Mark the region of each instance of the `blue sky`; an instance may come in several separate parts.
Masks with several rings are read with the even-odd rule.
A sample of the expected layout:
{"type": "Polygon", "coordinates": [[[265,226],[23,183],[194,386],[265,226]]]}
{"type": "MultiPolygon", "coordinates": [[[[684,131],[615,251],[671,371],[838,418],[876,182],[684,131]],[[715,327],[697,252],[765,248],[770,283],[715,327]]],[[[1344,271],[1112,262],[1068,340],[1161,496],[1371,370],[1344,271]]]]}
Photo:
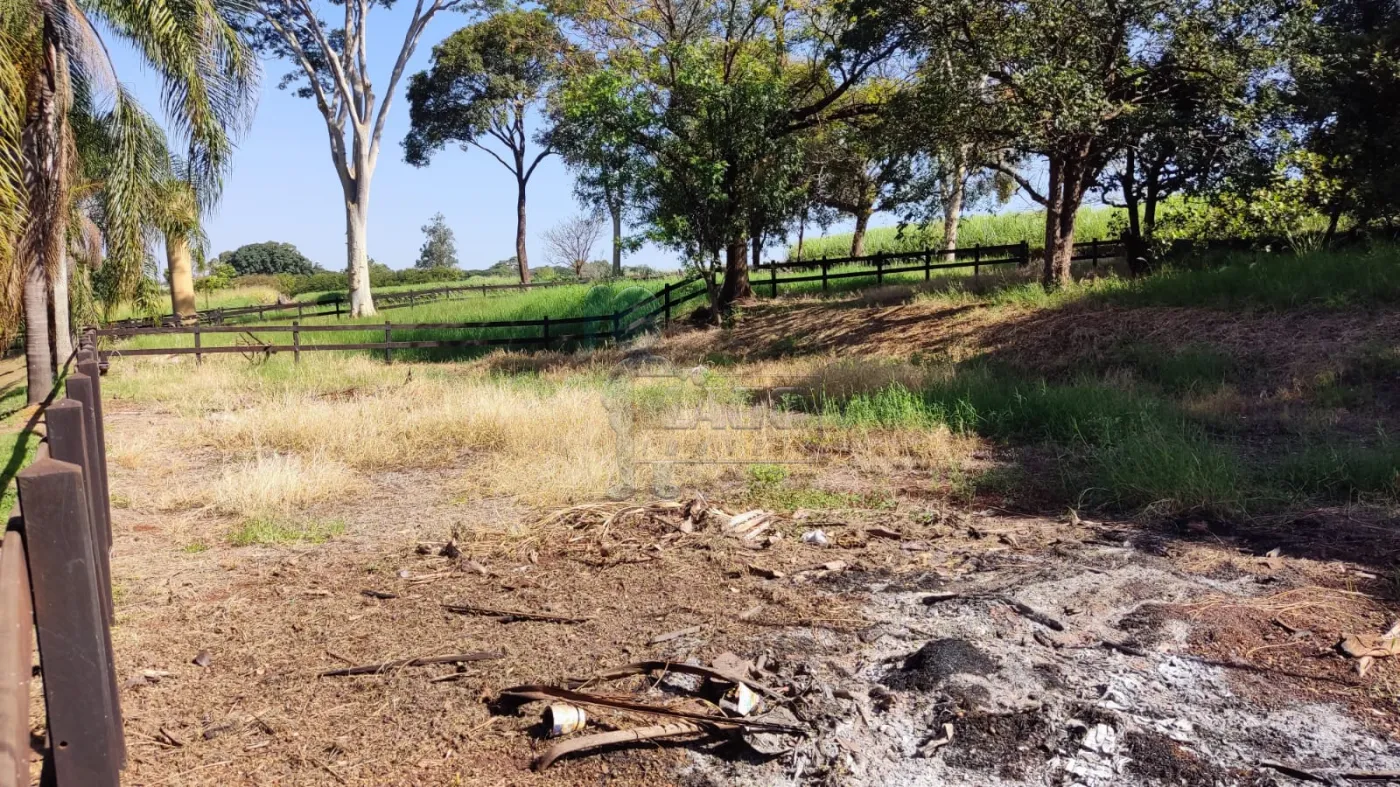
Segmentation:
{"type": "MultiPolygon", "coordinates": [[[[213,254],[245,244],[271,240],[291,242],[316,263],[335,271],[345,267],[345,227],[342,195],[330,158],[324,123],[312,102],[276,87],[288,63],[265,61],[261,97],[250,133],[241,140],[220,206],[205,224],[213,254]]],[[[428,66],[433,45],[473,19],[463,14],[441,14],[430,24],[396,92],[372,185],[368,243],[371,257],[394,268],[411,267],[422,241],[421,228],[435,212],[442,212],[455,235],[460,263],[465,268],[481,268],[514,255],[515,189],[513,176],[484,151],[450,148],[436,155],[428,167],[416,169],[403,161],[401,143],[409,125],[405,88],[407,76],[428,66]]],[[[540,236],[549,227],[581,210],[572,197],[572,178],[557,157],[550,156],[537,169],[528,187],[528,251],[532,266],[546,264],[540,236]]],[[[409,3],[396,3],[392,11],[377,7],[371,14],[370,55],[374,81],[383,89],[412,9],[409,3]]],[[[159,80],[128,47],[108,37],[119,77],[154,111],[159,105],[159,80]]],[[[678,264],[673,253],[647,246],[628,258],[627,263],[674,269],[678,264]]],[[[595,253],[601,259],[610,252],[601,241],[595,253]]],[[[894,223],[891,217],[877,217],[875,224],[894,223]]],[[[831,232],[847,230],[850,225],[837,225],[831,232]]]]}

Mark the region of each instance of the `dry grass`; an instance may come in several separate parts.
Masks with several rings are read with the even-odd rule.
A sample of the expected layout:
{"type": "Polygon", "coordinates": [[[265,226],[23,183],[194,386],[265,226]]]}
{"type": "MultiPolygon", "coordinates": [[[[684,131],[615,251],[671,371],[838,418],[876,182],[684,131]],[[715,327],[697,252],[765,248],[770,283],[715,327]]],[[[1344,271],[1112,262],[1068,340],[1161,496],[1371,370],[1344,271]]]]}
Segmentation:
{"type": "Polygon", "coordinates": [[[306,508],[332,498],[342,499],[353,493],[361,480],[345,465],[320,454],[306,459],[296,455],[272,454],[258,456],[253,460],[239,463],[225,470],[221,478],[210,486],[206,494],[207,504],[219,513],[256,517],[271,517],[306,508]]]}
{"type": "Polygon", "coordinates": [[[246,516],[284,515],[354,489],[360,473],[403,469],[460,468],[456,491],[463,499],[506,496],[540,507],[603,498],[622,481],[617,430],[610,418],[609,401],[642,402],[632,428],[637,488],[673,484],[702,488],[742,480],[746,463],[824,463],[834,458],[859,468],[942,468],[955,464],[971,450],[971,441],[937,429],[883,432],[835,430],[808,416],[772,417],[774,413],[745,399],[756,389],[795,382],[806,391],[860,392],[899,382],[912,386],[933,372],[901,363],[817,360],[753,363],[700,390],[683,379],[621,384],[585,369],[516,377],[488,373],[489,360],[473,366],[385,365],[365,358],[320,358],[294,366],[277,359],[260,366],[221,357],[194,369],[125,358],[113,366],[111,389],[124,399],[157,404],[183,417],[119,450],[116,461],[133,469],[168,446],[207,445],[240,460],[213,484],[172,493],[159,507],[199,504],[218,512],[246,516]]]}

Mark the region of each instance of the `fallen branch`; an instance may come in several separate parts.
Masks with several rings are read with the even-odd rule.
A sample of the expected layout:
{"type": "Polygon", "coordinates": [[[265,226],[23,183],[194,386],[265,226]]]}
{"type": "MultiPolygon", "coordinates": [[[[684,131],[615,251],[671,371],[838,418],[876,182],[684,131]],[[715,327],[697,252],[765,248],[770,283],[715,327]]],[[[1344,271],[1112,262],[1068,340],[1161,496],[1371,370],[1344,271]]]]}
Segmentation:
{"type": "Polygon", "coordinates": [[[569,754],[596,749],[605,746],[706,732],[705,728],[697,724],[680,722],[594,734],[558,743],[537,756],[532,763],[532,768],[537,771],[545,770],[558,759],[569,754]]]}
{"type": "Polygon", "coordinates": [[[412,658],[324,671],[318,673],[317,677],[349,676],[381,673],[388,670],[408,667],[499,659],[506,655],[502,652],[483,652],[462,653],[442,656],[412,658]]]}
{"type": "Polygon", "coordinates": [[[700,633],[703,629],[702,624],[689,627],[658,635],[649,640],[647,644],[652,645],[660,644],[669,641],[694,634],[700,633]]]}
{"type": "Polygon", "coordinates": [[[450,604],[441,605],[449,611],[460,614],[476,615],[496,618],[502,623],[525,621],[550,622],[566,624],[579,624],[588,622],[591,618],[580,618],[539,613],[534,613],[491,609],[472,605],[450,604]]]}
{"type": "Polygon", "coordinates": [[[986,600],[997,601],[1008,605],[1019,614],[1034,622],[1038,623],[1058,632],[1064,631],[1065,627],[1061,622],[1019,601],[1004,595],[993,593],[986,593],[966,594],[954,592],[930,594],[922,599],[925,606],[951,600],[986,600]]]}
{"type": "Polygon", "coordinates": [[[787,697],[779,692],[743,676],[722,669],[669,661],[653,660],[633,663],[603,672],[586,679],[574,679],[565,682],[569,689],[580,689],[596,683],[611,681],[626,677],[657,672],[665,672],[688,674],[721,680],[736,684],[742,683],[772,699],[785,701],[787,697]]]}
{"type": "Polygon", "coordinates": [[[559,699],[576,704],[610,708],[710,724],[723,728],[765,730],[801,735],[807,734],[803,728],[785,724],[702,714],[623,700],[597,696],[555,687],[539,685],[525,685],[503,689],[498,698],[523,702],[559,699]]]}

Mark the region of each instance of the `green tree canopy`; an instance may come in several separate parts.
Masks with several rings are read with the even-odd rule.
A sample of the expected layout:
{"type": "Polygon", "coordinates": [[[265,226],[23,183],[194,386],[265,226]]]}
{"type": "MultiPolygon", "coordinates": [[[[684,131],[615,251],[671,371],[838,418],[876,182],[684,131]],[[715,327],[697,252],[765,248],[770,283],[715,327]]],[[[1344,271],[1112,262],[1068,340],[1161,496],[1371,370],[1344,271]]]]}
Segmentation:
{"type": "Polygon", "coordinates": [[[413,75],[409,87],[411,130],[403,142],[407,162],[419,167],[427,164],[433,153],[452,143],[485,151],[510,171],[517,183],[516,254],[521,282],[529,283],[529,269],[526,248],[526,187],[539,163],[555,151],[546,133],[535,135],[539,150],[531,155],[528,123],[532,114],[542,111],[547,93],[560,76],[568,45],[550,17],[542,11],[511,9],[496,14],[479,23],[458,30],[433,49],[432,69],[413,75]]]}
{"type": "Polygon", "coordinates": [[[246,245],[220,256],[219,262],[231,265],[238,275],[311,274],[322,270],[290,243],[269,241],[246,245]]]}

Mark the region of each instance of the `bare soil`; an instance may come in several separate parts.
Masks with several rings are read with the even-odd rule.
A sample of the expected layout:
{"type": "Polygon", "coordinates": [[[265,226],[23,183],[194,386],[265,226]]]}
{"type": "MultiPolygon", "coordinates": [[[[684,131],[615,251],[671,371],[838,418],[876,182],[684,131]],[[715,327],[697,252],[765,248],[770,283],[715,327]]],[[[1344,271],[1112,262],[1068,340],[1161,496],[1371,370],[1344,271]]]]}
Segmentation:
{"type": "MultiPolygon", "coordinates": [[[[831,547],[800,543],[811,522],[780,518],[778,542],[759,550],[707,527],[686,535],[664,520],[640,516],[601,529],[587,516],[535,527],[539,515],[504,501],[460,502],[445,496],[439,472],[423,471],[382,477],[379,496],[319,511],[346,519],[347,534],[322,545],[232,548],[223,538],[232,523],[198,512],[117,509],[114,572],[119,591],[115,640],[131,758],[125,780],[131,785],[416,784],[921,784],[1284,784],[1288,779],[1257,764],[1272,758],[1315,770],[1400,768],[1395,692],[1400,671],[1383,659],[1363,678],[1332,647],[1344,632],[1379,633],[1397,613],[1385,578],[1359,562],[1294,556],[1264,558],[1246,539],[1118,523],[1064,522],[985,511],[939,513],[917,497],[874,511],[827,512],[819,517],[831,547]],[[766,680],[791,690],[811,732],[790,754],[762,758],[739,743],[651,742],[561,761],[541,775],[530,770],[531,758],[549,744],[538,737],[538,704],[515,715],[495,715],[489,702],[511,684],[553,684],[644,658],[709,661],[727,652],[765,661],[766,680]],[[466,664],[399,668],[379,675],[317,678],[318,672],[352,665],[469,651],[500,651],[505,657],[466,664]],[[447,612],[443,602],[587,618],[585,623],[514,622],[447,612]],[[1016,612],[1002,598],[1013,599],[1064,624],[1057,632],[1016,612]],[[954,728],[952,741],[922,757],[919,750],[947,724],[954,728]],[[460,556],[438,555],[455,529],[460,556]],[[917,681],[899,682],[909,664],[924,665],[917,681]],[[649,645],[653,638],[699,625],[701,630],[649,645]],[[869,534],[871,526],[896,531],[898,539],[869,534]],[[840,560],[843,570],[801,570],[840,560]],[[925,605],[931,593],[962,595],[925,605]],[[770,580],[751,566],[784,574],[770,580]],[[196,539],[209,549],[186,552],[196,539]]],[[[139,439],[156,421],[130,408],[111,417],[111,441],[139,439]]],[[[675,701],[676,689],[637,680],[613,688],[636,699],[675,701]]],[[[142,484],[170,482],[117,467],[112,490],[139,499],[142,484]]],[[[639,726],[644,717],[600,715],[603,725],[639,726]]],[[[184,473],[214,473],[216,467],[193,464],[184,473]]]]}

